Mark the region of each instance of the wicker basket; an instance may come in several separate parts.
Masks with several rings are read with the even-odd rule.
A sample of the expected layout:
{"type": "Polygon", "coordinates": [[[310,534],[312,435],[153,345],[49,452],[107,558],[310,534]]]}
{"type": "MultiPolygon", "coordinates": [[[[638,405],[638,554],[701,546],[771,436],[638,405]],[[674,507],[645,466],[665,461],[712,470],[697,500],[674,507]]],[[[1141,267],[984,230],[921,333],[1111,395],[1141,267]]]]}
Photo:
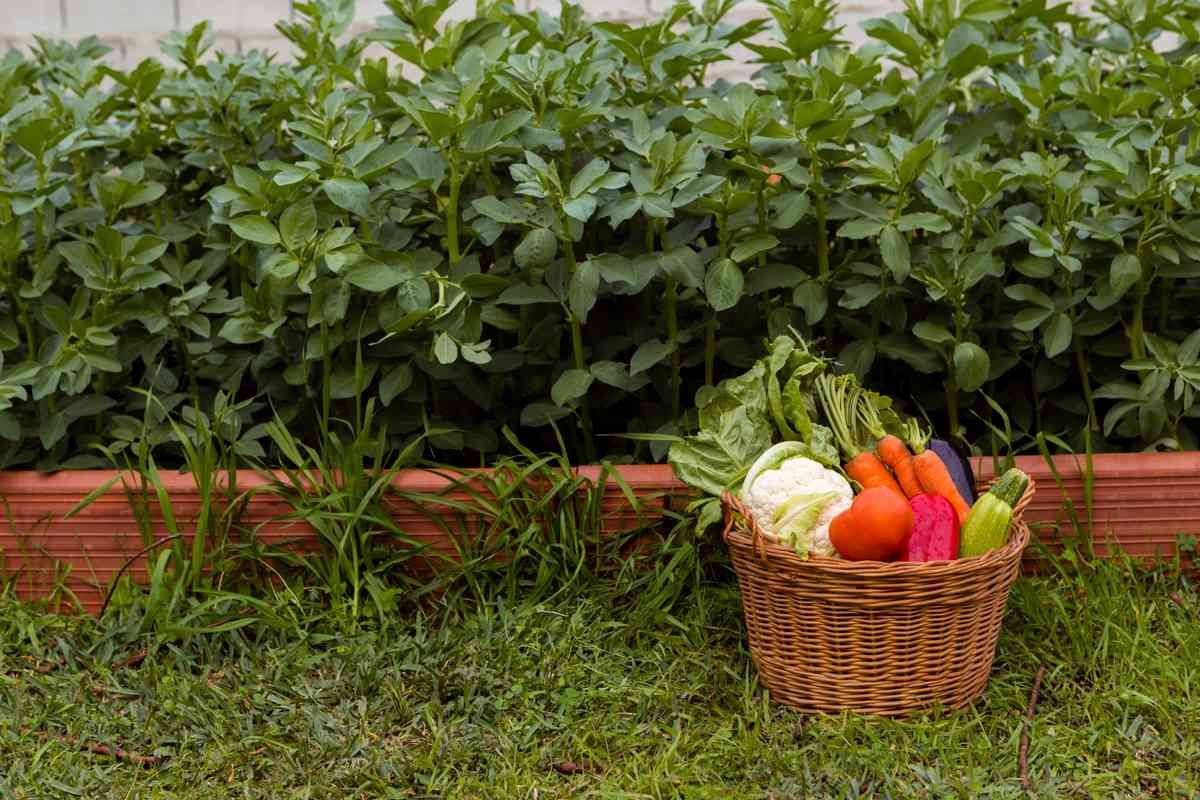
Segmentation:
{"type": "Polygon", "coordinates": [[[800,559],[792,550],[767,542],[739,499],[728,493],[723,497],[726,524],[724,534],[739,581],[751,653],[762,681],[776,700],[805,713],[853,712],[897,717],[935,706],[954,708],[966,705],[982,692],[990,672],[1006,602],[1031,532],[1020,518],[1035,492],[1032,480],[1016,507],[1007,544],[982,556],[960,560],[919,563],[852,562],[827,558],[800,559]]]}

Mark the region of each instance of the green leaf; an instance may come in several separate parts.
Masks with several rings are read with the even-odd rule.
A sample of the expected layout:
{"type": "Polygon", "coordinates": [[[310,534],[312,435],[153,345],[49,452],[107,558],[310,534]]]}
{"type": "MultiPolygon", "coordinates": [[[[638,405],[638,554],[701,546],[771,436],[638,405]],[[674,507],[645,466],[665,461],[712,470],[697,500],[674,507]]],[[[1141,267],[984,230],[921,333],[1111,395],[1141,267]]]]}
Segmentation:
{"type": "Polygon", "coordinates": [[[288,248],[293,250],[301,247],[314,237],[316,232],[317,218],[315,207],[311,200],[306,198],[288,207],[280,217],[279,231],[283,244],[288,248]]]}
{"type": "Polygon", "coordinates": [[[1047,357],[1053,358],[1066,350],[1070,345],[1072,340],[1073,328],[1070,318],[1065,314],[1057,312],[1043,331],[1043,344],[1047,357]]]}
{"type": "MultiPolygon", "coordinates": [[[[678,208],[686,206],[703,197],[710,196],[726,179],[716,175],[700,175],[679,188],[671,202],[672,206],[678,208]]],[[[801,197],[807,198],[801,193],[801,197]]]]}
{"type": "MultiPolygon", "coordinates": [[[[677,477],[686,484],[709,495],[720,496],[723,491],[733,488],[742,478],[757,457],[771,445],[772,425],[764,412],[739,403],[715,413],[710,427],[705,427],[696,434],[671,445],[668,458],[677,477]]],[[[760,394],[763,385],[760,377],[758,384],[760,394]]]]}
{"type": "Polygon", "coordinates": [[[40,442],[44,450],[50,451],[67,434],[67,420],[65,416],[56,414],[48,417],[41,425],[38,433],[40,442]]]}
{"type": "Polygon", "coordinates": [[[923,57],[923,39],[921,42],[896,27],[890,20],[879,19],[865,21],[861,26],[868,36],[885,42],[898,50],[905,56],[915,61],[920,61],[923,57]]]}
{"type": "Polygon", "coordinates": [[[610,361],[599,361],[590,365],[590,371],[597,380],[603,383],[623,390],[627,392],[634,392],[638,391],[650,382],[649,376],[643,374],[635,377],[630,375],[629,366],[620,362],[610,361]]]}
{"type": "Polygon", "coordinates": [[[458,354],[458,348],[457,344],[451,336],[444,332],[440,332],[437,336],[434,341],[433,349],[434,355],[438,362],[444,365],[448,365],[453,363],[457,360],[458,354]]]}
{"type": "Polygon", "coordinates": [[[1122,253],[1113,259],[1110,269],[1110,282],[1115,298],[1119,298],[1140,280],[1142,276],[1142,268],[1139,259],[1134,255],[1122,253]]]}
{"type": "Polygon", "coordinates": [[[322,189],[332,202],[339,207],[363,217],[370,217],[370,192],[366,184],[361,181],[348,178],[329,178],[322,183],[322,189]]]}
{"type": "Polygon", "coordinates": [[[891,271],[896,284],[904,283],[911,271],[911,260],[909,244],[905,236],[894,227],[888,226],[882,232],[880,238],[880,248],[884,263],[891,271]]]}
{"type": "Polygon", "coordinates": [[[578,172],[572,180],[569,193],[571,197],[576,198],[586,193],[602,178],[609,172],[609,162],[605,159],[597,157],[593,159],[578,172]]]}
{"type": "Polygon", "coordinates": [[[411,265],[404,263],[386,263],[363,258],[342,273],[345,280],[353,285],[371,292],[380,293],[401,285],[415,276],[411,265]]]}
{"type": "Polygon", "coordinates": [[[146,182],[138,186],[129,194],[121,205],[122,210],[147,204],[153,202],[163,196],[166,190],[165,186],[156,182],[146,182]]]}
{"type": "Polygon", "coordinates": [[[256,215],[248,215],[236,218],[230,221],[230,226],[237,235],[243,239],[254,242],[267,245],[279,244],[281,240],[279,233],[271,222],[263,217],[256,215]]]}
{"type": "Polygon", "coordinates": [[[567,216],[580,222],[587,222],[595,212],[598,203],[595,197],[591,195],[587,195],[566,201],[563,205],[563,209],[567,216]]]}
{"type": "Polygon", "coordinates": [[[520,417],[520,424],[524,427],[539,427],[547,425],[570,414],[570,410],[553,404],[553,403],[539,402],[531,403],[522,409],[520,417]]]}
{"type": "Polygon", "coordinates": [[[146,235],[124,238],[123,245],[124,255],[131,263],[139,265],[148,265],[158,260],[166,251],[169,245],[166,241],[155,236],[146,235]]]}
{"type": "Polygon", "coordinates": [[[571,369],[566,371],[556,380],[551,389],[551,399],[557,406],[565,406],[585,395],[592,384],[594,379],[591,373],[586,370],[576,369],[571,369]]]}
{"type": "Polygon", "coordinates": [[[846,289],[839,300],[838,306],[851,310],[856,310],[864,308],[874,302],[881,294],[881,287],[876,283],[861,283],[850,286],[846,289]]]}
{"type": "Polygon", "coordinates": [[[913,334],[918,338],[924,341],[934,344],[945,344],[954,341],[954,335],[946,328],[942,325],[925,320],[916,323],[913,327],[913,334]]]}
{"type": "Polygon", "coordinates": [[[90,366],[99,371],[111,373],[120,373],[123,369],[121,363],[107,354],[95,351],[83,351],[79,354],[90,366]]]}
{"type": "Polygon", "coordinates": [[[473,273],[463,277],[459,284],[473,299],[484,299],[495,296],[510,286],[510,281],[503,276],[483,273],[473,273]]]}
{"type": "Polygon", "coordinates": [[[529,231],[513,252],[514,261],[519,268],[525,270],[543,267],[551,263],[555,259],[558,249],[558,240],[553,232],[545,228],[535,228],[529,231]]]}
{"type": "Polygon", "coordinates": [[[1039,289],[1029,284],[1015,284],[1004,288],[1004,293],[1011,299],[1034,304],[1048,310],[1054,310],[1056,307],[1052,299],[1039,289]]]}
{"type": "Polygon", "coordinates": [[[808,280],[796,287],[793,292],[793,304],[804,310],[807,323],[811,326],[819,322],[827,314],[829,301],[827,289],[815,280],[808,280]]]}
{"type": "Polygon", "coordinates": [[[1055,312],[1041,307],[1032,307],[1023,309],[1014,316],[1013,325],[1016,329],[1027,332],[1035,330],[1038,327],[1055,312]]]}
{"type": "Polygon", "coordinates": [[[793,124],[797,128],[809,128],[817,124],[825,122],[833,117],[837,110],[837,106],[829,100],[813,99],[794,104],[791,111],[793,124]]]}
{"type": "Polygon", "coordinates": [[[988,354],[979,346],[970,342],[960,342],[955,348],[953,357],[956,381],[959,389],[969,392],[976,391],[986,383],[990,369],[990,360],[988,354]]]}
{"type": "Polygon", "coordinates": [[[808,279],[808,274],[803,270],[797,267],[785,264],[770,264],[749,270],[746,281],[745,292],[751,295],[756,295],[766,291],[784,288],[795,288],[808,279]]]}
{"type": "Polygon", "coordinates": [[[675,344],[667,343],[655,338],[641,344],[635,352],[631,360],[629,374],[633,376],[649,369],[660,362],[675,350],[675,344]]]}
{"type": "Polygon", "coordinates": [[[491,343],[490,339],[476,343],[461,343],[460,348],[461,354],[464,360],[472,364],[481,365],[492,363],[492,355],[488,348],[491,343]]]}
{"type": "Polygon", "coordinates": [[[263,264],[263,271],[267,275],[280,280],[288,280],[298,274],[300,267],[299,261],[293,256],[287,253],[276,253],[263,264]]]}
{"type": "Polygon", "coordinates": [[[578,264],[574,273],[571,277],[568,292],[569,305],[573,314],[582,322],[586,322],[589,313],[596,303],[600,280],[600,270],[593,261],[589,260],[578,264]]]}
{"type": "Polygon", "coordinates": [[[902,361],[918,372],[926,374],[932,374],[940,372],[944,367],[942,359],[912,338],[898,333],[882,335],[878,343],[878,353],[887,358],[902,361]]]}
{"type": "Polygon", "coordinates": [[[704,276],[704,263],[699,254],[690,247],[683,245],[662,253],[658,255],[659,269],[665,274],[673,278],[681,285],[688,288],[699,288],[703,282],[704,276]]]}
{"type": "Polygon", "coordinates": [[[763,252],[770,250],[778,245],[779,241],[775,236],[768,234],[759,234],[743,240],[735,244],[730,257],[737,262],[743,262],[763,252]]]}
{"type": "Polygon", "coordinates": [[[861,239],[873,237],[877,235],[883,230],[887,223],[870,219],[855,219],[845,223],[837,230],[837,235],[842,238],[861,239]]]}
{"type": "Polygon", "coordinates": [[[1200,354],[1200,329],[1198,329],[1183,340],[1179,347],[1177,358],[1179,364],[1186,367],[1195,364],[1200,354]]]}
{"type": "Polygon", "coordinates": [[[489,218],[504,224],[520,224],[528,220],[528,215],[523,213],[512,205],[490,195],[474,200],[472,204],[476,211],[489,218]]]}
{"type": "Polygon", "coordinates": [[[553,303],[558,302],[557,296],[546,286],[542,284],[533,284],[520,283],[510,286],[497,298],[496,303],[511,305],[525,305],[541,303],[553,303]]]}
{"type": "Polygon", "coordinates": [[[772,209],[775,213],[770,222],[772,227],[787,230],[795,227],[808,211],[810,207],[810,201],[808,195],[803,192],[788,192],[773,199],[771,203],[772,209]]]}
{"type": "Polygon", "coordinates": [[[905,214],[895,221],[896,227],[901,231],[922,230],[933,233],[944,233],[951,229],[950,223],[940,215],[927,212],[905,214]]]}
{"type": "Polygon", "coordinates": [[[103,272],[103,267],[92,247],[86,243],[77,241],[62,243],[56,247],[77,274],[84,274],[89,273],[98,275],[103,272]]]}
{"type": "Polygon", "coordinates": [[[710,265],[705,278],[705,294],[711,307],[718,312],[727,310],[736,306],[742,295],[745,281],[742,271],[734,261],[728,258],[721,258],[710,265]]]}

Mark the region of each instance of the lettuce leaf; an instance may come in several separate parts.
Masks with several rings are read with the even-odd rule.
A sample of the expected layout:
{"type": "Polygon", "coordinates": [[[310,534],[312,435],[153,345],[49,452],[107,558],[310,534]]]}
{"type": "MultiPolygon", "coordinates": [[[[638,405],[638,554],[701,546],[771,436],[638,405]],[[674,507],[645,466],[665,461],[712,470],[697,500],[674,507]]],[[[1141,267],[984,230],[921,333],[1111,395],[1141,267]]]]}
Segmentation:
{"type": "MultiPolygon", "coordinates": [[[[743,374],[722,381],[715,387],[704,387],[696,393],[696,402],[699,431],[671,443],[667,458],[679,479],[689,486],[714,498],[736,487],[759,456],[777,441],[799,441],[808,445],[808,456],[827,466],[838,462],[829,430],[812,422],[808,407],[815,409],[808,387],[812,378],[824,370],[827,362],[809,350],[804,342],[794,337],[779,336],[769,343],[767,354],[743,374]]],[[[700,523],[720,517],[706,507],[700,523]]]]}

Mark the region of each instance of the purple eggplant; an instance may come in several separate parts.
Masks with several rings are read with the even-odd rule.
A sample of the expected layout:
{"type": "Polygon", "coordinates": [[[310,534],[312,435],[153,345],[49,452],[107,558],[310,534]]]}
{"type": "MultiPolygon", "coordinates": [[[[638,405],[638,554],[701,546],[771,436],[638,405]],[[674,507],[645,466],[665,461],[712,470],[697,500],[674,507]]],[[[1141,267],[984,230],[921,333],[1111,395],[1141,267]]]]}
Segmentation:
{"type": "Polygon", "coordinates": [[[935,438],[930,440],[927,447],[939,456],[944,463],[948,471],[964,501],[969,505],[973,505],[976,499],[975,480],[971,466],[967,458],[957,449],[947,441],[935,438]]]}

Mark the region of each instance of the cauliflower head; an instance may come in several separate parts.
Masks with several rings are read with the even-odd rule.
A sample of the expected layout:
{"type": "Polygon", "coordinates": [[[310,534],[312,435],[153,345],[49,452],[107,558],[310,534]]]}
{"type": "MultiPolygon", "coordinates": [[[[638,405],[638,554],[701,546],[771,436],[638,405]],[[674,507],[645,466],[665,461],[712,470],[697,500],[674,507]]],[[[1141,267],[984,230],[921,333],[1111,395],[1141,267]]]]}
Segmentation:
{"type": "Polygon", "coordinates": [[[742,500],[764,534],[793,549],[802,556],[838,557],[829,538],[829,526],[834,517],[851,507],[854,491],[842,475],[807,457],[793,456],[767,468],[751,469],[741,493],[742,500]],[[811,511],[819,510],[813,522],[813,513],[794,514],[794,510],[804,511],[804,505],[811,511]],[[798,519],[803,521],[802,525],[788,524],[798,519]]]}

